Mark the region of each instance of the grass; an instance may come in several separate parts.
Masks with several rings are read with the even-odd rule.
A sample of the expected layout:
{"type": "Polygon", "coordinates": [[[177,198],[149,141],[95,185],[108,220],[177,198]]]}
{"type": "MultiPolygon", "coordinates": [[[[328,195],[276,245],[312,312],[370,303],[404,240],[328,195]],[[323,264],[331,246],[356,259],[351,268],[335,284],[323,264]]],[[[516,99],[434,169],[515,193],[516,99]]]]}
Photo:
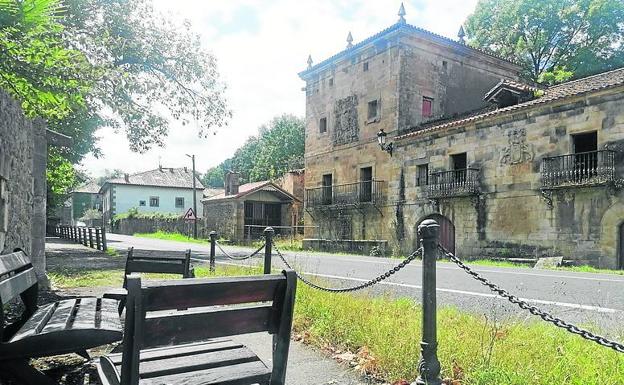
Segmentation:
{"type": "Polygon", "coordinates": [[[116,249],[108,247],[106,251],[106,254],[112,257],[116,257],[120,256],[120,255],[116,249]]]}
{"type": "Polygon", "coordinates": [[[195,239],[184,234],[178,233],[165,232],[160,230],[153,233],[137,233],[133,234],[133,236],[145,238],[157,239],[184,242],[200,244],[209,244],[210,241],[202,239],[195,239]]]}
{"type": "MultiPolygon", "coordinates": [[[[552,270],[576,272],[593,273],[607,274],[620,275],[624,275],[624,270],[602,269],[587,265],[582,265],[578,266],[546,267],[543,269],[552,270]]],[[[466,260],[465,263],[469,265],[489,266],[498,267],[509,267],[532,268],[530,265],[508,261],[503,261],[484,259],[480,259],[476,260],[466,260]]]]}
{"type": "MultiPolygon", "coordinates": [[[[442,367],[442,377],[460,381],[452,384],[471,385],[550,385],[554,384],[577,385],[624,385],[624,354],[620,354],[540,321],[525,322],[490,319],[466,313],[451,307],[443,307],[438,312],[439,357],[442,367]]],[[[401,379],[412,381],[416,378],[420,347],[422,314],[420,306],[411,299],[323,293],[298,283],[294,325],[294,334],[305,342],[320,348],[355,352],[358,368],[379,379],[389,382],[401,379]]],[[[120,285],[123,272],[118,270],[80,272],[62,271],[50,274],[55,285],[61,287],[108,285],[120,285]]],[[[239,275],[260,274],[259,268],[228,267],[218,266],[216,275],[239,275]]],[[[197,277],[211,276],[206,267],[196,267],[197,277]]],[[[153,274],[148,277],[161,278],[168,276],[153,274]]]]}

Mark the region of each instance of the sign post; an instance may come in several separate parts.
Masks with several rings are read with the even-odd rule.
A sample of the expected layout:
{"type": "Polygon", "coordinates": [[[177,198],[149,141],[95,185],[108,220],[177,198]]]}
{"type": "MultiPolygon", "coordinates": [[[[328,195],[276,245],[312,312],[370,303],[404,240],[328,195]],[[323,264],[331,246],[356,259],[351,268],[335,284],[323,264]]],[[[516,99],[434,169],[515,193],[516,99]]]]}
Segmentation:
{"type": "MultiPolygon", "coordinates": [[[[195,229],[197,225],[197,218],[193,209],[194,208],[189,208],[184,215],[184,220],[188,223],[192,225],[193,225],[193,229],[195,229]]],[[[198,238],[197,237],[196,231],[193,231],[194,238],[198,238]]],[[[189,235],[191,232],[189,228],[189,230],[189,235]]]]}

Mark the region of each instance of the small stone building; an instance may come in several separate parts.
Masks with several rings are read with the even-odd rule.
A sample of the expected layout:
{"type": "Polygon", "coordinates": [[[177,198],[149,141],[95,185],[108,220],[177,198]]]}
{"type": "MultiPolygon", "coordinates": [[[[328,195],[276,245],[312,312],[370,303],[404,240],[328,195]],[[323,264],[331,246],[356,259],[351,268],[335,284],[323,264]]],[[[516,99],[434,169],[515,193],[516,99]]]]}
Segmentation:
{"type": "MultiPolygon", "coordinates": [[[[97,210],[101,212],[102,208],[102,197],[99,193],[100,187],[96,182],[90,182],[79,186],[69,193],[69,197],[66,203],[68,218],[62,218],[63,224],[76,225],[77,222],[84,222],[82,219],[86,211],[92,209],[97,210]]],[[[88,226],[102,226],[101,216],[100,219],[89,220],[88,226]]]]}
{"type": "Polygon", "coordinates": [[[289,227],[293,225],[293,206],[302,202],[287,191],[271,181],[254,182],[240,185],[240,177],[238,173],[230,172],[225,176],[225,192],[202,200],[205,219],[205,229],[210,231],[214,230],[218,232],[219,236],[235,240],[242,240],[246,238],[256,238],[261,235],[265,227],[270,226],[274,227],[278,235],[282,232],[281,227],[289,227]]]}
{"type": "Polygon", "coordinates": [[[395,254],[406,254],[418,247],[417,226],[426,218],[435,218],[441,225],[441,243],[462,256],[485,257],[489,256],[522,257],[557,256],[602,267],[624,267],[624,196],[622,178],[624,174],[624,68],[547,88],[521,82],[516,64],[465,45],[406,24],[402,14],[397,24],[359,43],[300,73],[306,84],[306,225],[318,225],[320,235],[305,234],[317,244],[322,241],[351,243],[355,240],[386,242],[395,254]],[[384,151],[377,142],[380,129],[388,134],[384,151]]]}

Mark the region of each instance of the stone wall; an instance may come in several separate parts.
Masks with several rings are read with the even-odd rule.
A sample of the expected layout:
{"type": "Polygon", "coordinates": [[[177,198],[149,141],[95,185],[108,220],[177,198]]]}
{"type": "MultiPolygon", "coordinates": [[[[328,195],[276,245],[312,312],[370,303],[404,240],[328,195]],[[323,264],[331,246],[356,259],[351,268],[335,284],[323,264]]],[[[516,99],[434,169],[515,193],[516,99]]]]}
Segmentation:
{"type": "Polygon", "coordinates": [[[208,232],[216,230],[219,236],[228,239],[240,240],[244,238],[244,215],[242,202],[232,200],[227,202],[218,201],[216,202],[204,201],[204,225],[208,232]]]}
{"type": "Polygon", "coordinates": [[[4,92],[0,92],[0,250],[6,253],[18,248],[29,254],[40,278],[45,277],[45,257],[44,253],[45,235],[45,162],[46,156],[45,123],[39,120],[33,121],[25,117],[20,105],[4,92]]]}

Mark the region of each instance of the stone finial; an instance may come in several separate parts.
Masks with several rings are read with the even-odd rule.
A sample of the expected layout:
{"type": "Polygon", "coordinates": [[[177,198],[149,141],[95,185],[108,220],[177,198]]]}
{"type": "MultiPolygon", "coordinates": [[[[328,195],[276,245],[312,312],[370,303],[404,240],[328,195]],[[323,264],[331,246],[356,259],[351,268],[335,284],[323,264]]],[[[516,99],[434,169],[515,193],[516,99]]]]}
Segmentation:
{"type": "Polygon", "coordinates": [[[352,48],[353,46],[353,38],[351,32],[349,32],[347,38],[347,49],[352,48]]]}
{"type": "Polygon", "coordinates": [[[308,68],[311,68],[313,63],[313,61],[311,56],[310,54],[307,60],[308,68]]]}
{"type": "Polygon", "coordinates": [[[465,44],[465,37],[466,35],[464,30],[463,25],[461,25],[459,30],[458,33],[459,42],[463,44],[465,44]]]}
{"type": "Polygon", "coordinates": [[[405,17],[406,13],[403,2],[402,4],[401,2],[400,8],[398,13],[399,17],[398,23],[406,23],[405,17]]]}

